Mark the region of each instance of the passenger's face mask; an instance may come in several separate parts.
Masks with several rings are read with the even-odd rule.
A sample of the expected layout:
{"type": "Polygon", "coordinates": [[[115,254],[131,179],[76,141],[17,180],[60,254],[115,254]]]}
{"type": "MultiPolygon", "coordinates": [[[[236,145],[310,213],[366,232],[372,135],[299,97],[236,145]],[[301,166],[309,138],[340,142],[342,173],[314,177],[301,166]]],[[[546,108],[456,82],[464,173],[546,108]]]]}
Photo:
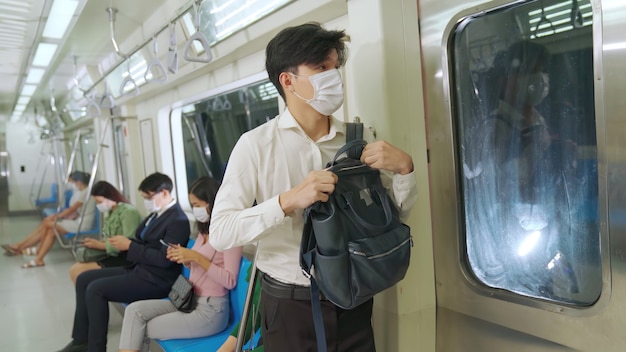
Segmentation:
{"type": "MultiPolygon", "coordinates": [[[[342,81],[340,73],[338,69],[332,69],[309,76],[308,79],[313,87],[314,93],[312,99],[307,99],[301,96],[293,90],[295,95],[307,103],[322,115],[329,116],[340,108],[343,103],[344,98],[342,81]]],[[[290,73],[294,76],[302,78],[308,78],[306,77],[298,76],[292,73],[290,73]]]]}
{"type": "Polygon", "coordinates": [[[97,209],[101,212],[104,213],[109,212],[112,208],[112,204],[105,200],[103,202],[96,204],[97,209]]]}
{"type": "Polygon", "coordinates": [[[151,199],[144,199],[144,203],[145,207],[148,212],[149,213],[158,212],[161,208],[161,206],[157,205],[157,203],[155,199],[153,198],[158,197],[160,196],[156,194],[154,194],[151,199]]]}
{"type": "Polygon", "coordinates": [[[526,95],[525,102],[533,106],[536,106],[542,102],[547,96],[549,92],[549,77],[547,73],[538,72],[525,76],[522,80],[524,86],[523,88],[526,95]]]}
{"type": "Polygon", "coordinates": [[[69,182],[68,184],[68,188],[74,191],[78,190],[78,189],[77,185],[73,182],[69,182]]]}
{"type": "Polygon", "coordinates": [[[210,219],[210,215],[207,210],[206,207],[193,207],[192,211],[195,219],[200,222],[203,223],[208,223],[210,219]]]}

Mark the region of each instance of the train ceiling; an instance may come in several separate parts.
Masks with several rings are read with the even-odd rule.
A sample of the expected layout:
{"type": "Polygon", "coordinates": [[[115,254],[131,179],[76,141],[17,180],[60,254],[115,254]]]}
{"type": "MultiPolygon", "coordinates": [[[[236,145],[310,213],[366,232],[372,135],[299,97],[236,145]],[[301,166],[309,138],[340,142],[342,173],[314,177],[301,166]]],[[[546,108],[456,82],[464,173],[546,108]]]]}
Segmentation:
{"type": "MultiPolygon", "coordinates": [[[[74,79],[75,67],[81,67],[97,73],[102,71],[101,64],[107,60],[121,60],[114,52],[109,29],[110,22],[107,8],[111,7],[117,9],[115,24],[116,40],[123,45],[128,36],[139,29],[149,36],[152,28],[143,28],[145,22],[154,15],[153,11],[160,8],[167,0],[111,0],[107,1],[95,0],[60,0],[72,4],[76,8],[67,29],[59,40],[43,36],[48,18],[53,6],[54,0],[0,0],[0,122],[9,120],[16,105],[25,105],[25,115],[33,112],[35,108],[43,109],[50,106],[52,94],[58,102],[68,96],[68,84],[74,79]],[[34,62],[40,42],[58,46],[49,64],[37,66],[34,62]],[[29,80],[35,87],[31,98],[23,89],[30,72],[29,80]]],[[[190,5],[192,0],[177,3],[171,14],[162,14],[162,18],[170,18],[175,15],[176,10],[190,5]]],[[[121,51],[133,49],[121,47],[121,51]]],[[[63,6],[67,12],[67,4],[63,6]]]]}

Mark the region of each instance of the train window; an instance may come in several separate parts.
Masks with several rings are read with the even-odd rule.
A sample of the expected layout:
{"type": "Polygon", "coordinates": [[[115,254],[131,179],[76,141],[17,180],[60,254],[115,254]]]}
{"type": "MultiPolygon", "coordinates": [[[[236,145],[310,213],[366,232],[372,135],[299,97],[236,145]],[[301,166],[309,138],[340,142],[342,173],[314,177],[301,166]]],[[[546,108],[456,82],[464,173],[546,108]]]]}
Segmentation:
{"type": "MultiPolygon", "coordinates": [[[[147,62],[140,50],[122,63],[109,74],[106,77],[106,81],[109,93],[116,99],[125,94],[131,93],[134,89],[146,83],[144,75],[145,75],[147,68],[147,62]],[[134,81],[134,85],[130,82],[123,87],[121,87],[122,82],[127,78],[129,74],[134,81]]],[[[147,78],[151,78],[150,73],[147,78]]]]}
{"type": "Polygon", "coordinates": [[[465,258],[469,272],[484,285],[528,297],[572,305],[590,306],[599,298],[602,287],[595,110],[594,103],[592,17],[591,6],[588,0],[544,0],[524,3],[479,14],[462,21],[451,38],[451,73],[456,143],[463,201],[465,258]]]}
{"type": "MultiPolygon", "coordinates": [[[[236,0],[223,1],[215,0],[202,2],[200,16],[200,31],[207,37],[209,44],[213,45],[221,40],[255,22],[294,0],[275,0],[270,3],[262,1],[236,0]]],[[[195,10],[193,9],[183,17],[183,27],[188,35],[192,34],[196,31],[194,22],[195,10]]],[[[194,48],[198,54],[203,51],[202,46],[196,41],[194,41],[194,48]]]]}
{"type": "Polygon", "coordinates": [[[275,88],[267,79],[238,89],[212,96],[207,99],[183,107],[182,114],[182,128],[187,182],[190,186],[199,176],[211,176],[221,181],[230,152],[241,135],[245,132],[260,125],[278,115],[278,93],[275,88]]]}

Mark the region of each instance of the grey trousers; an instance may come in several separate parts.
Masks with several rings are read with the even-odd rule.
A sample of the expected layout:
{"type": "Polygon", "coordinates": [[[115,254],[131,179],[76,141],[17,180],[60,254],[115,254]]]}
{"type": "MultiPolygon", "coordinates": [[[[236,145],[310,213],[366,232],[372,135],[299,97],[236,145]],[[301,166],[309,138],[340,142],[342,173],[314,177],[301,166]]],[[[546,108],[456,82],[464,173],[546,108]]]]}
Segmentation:
{"type": "Polygon", "coordinates": [[[222,297],[196,297],[196,308],[190,313],[184,313],[177,310],[169,300],[158,299],[154,300],[140,300],[128,305],[125,310],[119,348],[130,350],[147,351],[150,339],[158,339],[165,340],[203,337],[215,334],[225,329],[228,323],[230,306],[229,301],[229,294],[222,297]]]}

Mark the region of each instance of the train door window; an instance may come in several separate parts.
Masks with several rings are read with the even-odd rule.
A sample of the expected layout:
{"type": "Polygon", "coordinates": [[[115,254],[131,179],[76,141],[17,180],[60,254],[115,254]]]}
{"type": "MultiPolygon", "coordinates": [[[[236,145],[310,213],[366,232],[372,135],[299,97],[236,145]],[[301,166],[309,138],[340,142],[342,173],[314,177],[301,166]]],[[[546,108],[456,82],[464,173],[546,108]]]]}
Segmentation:
{"type": "MultiPolygon", "coordinates": [[[[199,23],[199,29],[206,37],[210,45],[214,44],[279,9],[294,0],[275,0],[270,3],[261,1],[237,0],[231,0],[229,1],[205,1],[201,3],[201,7],[199,23]]],[[[183,27],[188,37],[192,34],[196,32],[195,23],[195,8],[183,16],[183,27]]],[[[204,49],[198,41],[193,41],[193,47],[197,54],[201,54],[204,49]]]]}
{"type": "Polygon", "coordinates": [[[212,96],[204,100],[183,107],[182,114],[182,128],[187,181],[190,186],[199,176],[211,176],[221,181],[231,151],[241,134],[275,117],[278,113],[278,93],[275,88],[267,79],[238,89],[212,96]]]}
{"type": "Polygon", "coordinates": [[[599,298],[602,287],[595,108],[594,103],[592,11],[589,0],[545,0],[520,3],[466,18],[457,27],[450,40],[453,107],[459,177],[463,200],[461,207],[464,218],[464,242],[466,267],[474,278],[490,288],[508,291],[524,296],[572,305],[589,306],[599,298]]]}

